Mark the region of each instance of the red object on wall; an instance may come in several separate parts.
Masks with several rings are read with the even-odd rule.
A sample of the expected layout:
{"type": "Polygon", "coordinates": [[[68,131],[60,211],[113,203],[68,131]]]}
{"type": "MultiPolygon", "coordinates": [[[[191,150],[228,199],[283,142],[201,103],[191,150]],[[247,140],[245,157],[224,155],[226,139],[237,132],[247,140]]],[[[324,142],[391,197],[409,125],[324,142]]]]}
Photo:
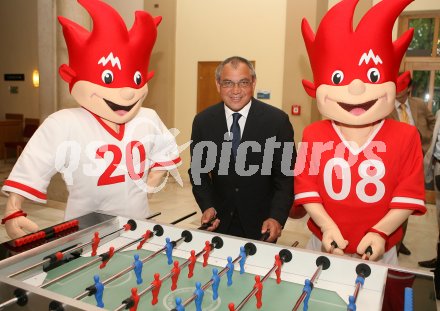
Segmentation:
{"type": "Polygon", "coordinates": [[[292,105],[291,111],[292,115],[300,115],[301,111],[301,106],[299,105],[292,105]]]}

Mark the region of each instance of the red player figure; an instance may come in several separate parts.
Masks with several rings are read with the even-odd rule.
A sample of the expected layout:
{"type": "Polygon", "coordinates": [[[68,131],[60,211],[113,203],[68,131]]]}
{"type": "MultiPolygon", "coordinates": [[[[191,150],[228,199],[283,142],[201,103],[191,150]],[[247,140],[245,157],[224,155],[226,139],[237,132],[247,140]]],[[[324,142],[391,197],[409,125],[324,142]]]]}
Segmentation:
{"type": "Polygon", "coordinates": [[[235,311],[235,307],[234,302],[233,304],[232,302],[228,304],[229,311],[235,311]]]}
{"type": "Polygon", "coordinates": [[[211,251],[211,245],[209,241],[205,241],[205,248],[204,246],[205,253],[203,255],[203,260],[204,258],[203,265],[201,266],[206,267],[208,263],[208,259],[211,251]]]}
{"type": "Polygon", "coordinates": [[[277,279],[276,280],[277,284],[280,284],[281,282],[281,272],[282,262],[278,253],[277,255],[276,253],[275,257],[275,261],[274,265],[278,266],[277,267],[275,271],[277,279]]]}
{"type": "Polygon", "coordinates": [[[142,248],[143,245],[152,235],[150,230],[147,230],[145,234],[142,236],[143,238],[137,247],[138,250],[142,248]]]}
{"type": "Polygon", "coordinates": [[[96,256],[97,252],[97,249],[99,245],[100,240],[99,235],[99,234],[100,233],[96,232],[95,231],[94,236],[92,239],[92,251],[91,256],[96,256]]]}
{"type": "Polygon", "coordinates": [[[174,261],[174,266],[171,271],[172,272],[172,276],[171,277],[172,281],[171,290],[174,291],[177,287],[177,283],[180,273],[181,270],[179,266],[179,262],[178,261],[174,261]]]}
{"type": "Polygon", "coordinates": [[[255,295],[257,302],[256,306],[258,310],[259,309],[262,307],[262,298],[263,284],[260,279],[260,277],[261,276],[257,275],[255,277],[256,284],[255,282],[254,289],[258,289],[257,290],[255,294],[255,295]]]}
{"type": "Polygon", "coordinates": [[[191,254],[188,260],[189,260],[189,264],[188,267],[189,271],[188,274],[188,278],[191,278],[193,275],[193,273],[196,261],[195,251],[193,250],[191,250],[190,254],[191,254]]]}
{"type": "Polygon", "coordinates": [[[157,304],[158,300],[158,297],[162,283],[162,282],[160,279],[160,275],[159,273],[155,273],[153,282],[151,284],[153,285],[152,294],[153,295],[152,304],[153,305],[157,304]]]}
{"type": "Polygon", "coordinates": [[[137,288],[132,288],[131,290],[132,296],[131,294],[131,299],[132,299],[134,304],[132,305],[134,306],[130,307],[130,311],[136,311],[137,309],[140,298],[138,294],[137,293],[137,288]]]}
{"type": "Polygon", "coordinates": [[[105,268],[109,260],[113,257],[114,253],[114,247],[110,247],[108,252],[104,254],[99,255],[102,256],[102,262],[100,266],[98,267],[101,269],[105,268]]]}

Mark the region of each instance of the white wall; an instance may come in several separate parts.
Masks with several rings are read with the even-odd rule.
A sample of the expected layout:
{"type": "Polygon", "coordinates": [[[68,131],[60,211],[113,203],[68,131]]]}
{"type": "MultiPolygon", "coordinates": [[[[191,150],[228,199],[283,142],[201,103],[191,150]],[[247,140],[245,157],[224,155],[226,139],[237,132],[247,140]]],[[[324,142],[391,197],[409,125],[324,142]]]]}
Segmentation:
{"type": "MultiPolygon", "coordinates": [[[[440,1],[438,0],[416,0],[409,4],[404,11],[420,11],[435,10],[439,10],[440,8],[440,1]]],[[[381,1],[379,0],[373,0],[374,5],[375,4],[381,1]]]]}
{"type": "MultiPolygon", "coordinates": [[[[174,121],[175,127],[182,132],[177,138],[180,145],[190,139],[192,121],[196,113],[197,95],[197,62],[222,60],[230,56],[239,55],[256,62],[257,80],[257,89],[271,90],[271,99],[265,102],[281,108],[283,76],[286,0],[221,0],[187,0],[177,1],[176,60],[175,117],[174,121]]],[[[189,154],[188,150],[182,154],[185,170],[189,165],[189,154]]]]}
{"type": "Polygon", "coordinates": [[[111,6],[119,13],[125,22],[129,30],[133,24],[135,15],[135,11],[144,9],[144,4],[143,0],[131,0],[127,1],[115,0],[103,0],[111,6]]]}
{"type": "Polygon", "coordinates": [[[38,52],[37,29],[37,1],[19,0],[12,1],[0,1],[0,40],[1,44],[0,53],[0,119],[4,117],[4,112],[17,113],[23,113],[26,117],[39,118],[39,107],[38,88],[34,88],[32,84],[32,73],[34,69],[38,69],[38,52]],[[25,75],[25,81],[4,81],[4,73],[21,73],[25,75]],[[8,91],[10,86],[18,86],[18,94],[12,94],[8,91]]]}

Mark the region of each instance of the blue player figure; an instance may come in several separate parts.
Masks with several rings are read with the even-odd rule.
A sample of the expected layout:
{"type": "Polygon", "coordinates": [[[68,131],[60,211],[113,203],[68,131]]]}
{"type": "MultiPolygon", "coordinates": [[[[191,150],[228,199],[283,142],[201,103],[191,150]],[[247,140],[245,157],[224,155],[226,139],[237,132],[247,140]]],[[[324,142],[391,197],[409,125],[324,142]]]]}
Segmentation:
{"type": "Polygon", "coordinates": [[[171,242],[169,237],[167,237],[166,240],[166,253],[168,260],[168,265],[171,265],[173,263],[172,254],[174,246],[173,246],[172,242],[171,242]]]}
{"type": "Polygon", "coordinates": [[[94,279],[96,291],[94,295],[97,303],[97,307],[102,308],[104,308],[103,298],[104,286],[102,282],[100,282],[100,279],[98,275],[94,275],[94,279]]]}
{"type": "Polygon", "coordinates": [[[202,311],[202,305],[204,293],[203,289],[201,288],[201,284],[200,282],[196,282],[196,289],[194,292],[194,293],[196,296],[195,301],[196,311],[202,311]]]}
{"type": "Polygon", "coordinates": [[[303,290],[306,294],[303,304],[303,311],[307,311],[308,309],[308,304],[312,289],[312,285],[310,280],[306,278],[305,283],[303,290]]]}
{"type": "Polygon", "coordinates": [[[240,274],[243,274],[245,272],[244,267],[246,261],[247,255],[244,246],[241,246],[240,249],[240,253],[241,259],[239,260],[240,268],[240,274]]]}
{"type": "Polygon", "coordinates": [[[232,278],[234,270],[234,263],[232,261],[232,257],[230,256],[228,256],[227,259],[228,262],[226,266],[228,268],[227,275],[227,285],[228,287],[232,285],[232,278]]]}
{"type": "Polygon", "coordinates": [[[365,278],[359,275],[358,275],[355,281],[355,285],[356,284],[360,283],[362,287],[364,285],[365,279],[365,278]]]}
{"type": "Polygon", "coordinates": [[[185,309],[183,305],[182,304],[182,299],[180,297],[176,297],[175,302],[176,300],[176,305],[175,310],[178,311],[185,311],[185,309]]]}
{"type": "Polygon", "coordinates": [[[350,295],[349,298],[349,303],[347,307],[347,310],[350,311],[356,311],[355,297],[352,295],[350,295]]]}
{"type": "Polygon", "coordinates": [[[220,277],[218,274],[218,269],[214,267],[212,271],[213,273],[211,280],[213,281],[212,285],[213,293],[213,299],[214,301],[217,300],[218,296],[218,290],[220,282],[220,277]]]}
{"type": "Polygon", "coordinates": [[[134,256],[134,265],[133,263],[134,270],[137,280],[137,285],[142,284],[143,280],[142,279],[142,275],[143,263],[140,259],[139,261],[139,256],[140,255],[136,254],[134,256]]]}

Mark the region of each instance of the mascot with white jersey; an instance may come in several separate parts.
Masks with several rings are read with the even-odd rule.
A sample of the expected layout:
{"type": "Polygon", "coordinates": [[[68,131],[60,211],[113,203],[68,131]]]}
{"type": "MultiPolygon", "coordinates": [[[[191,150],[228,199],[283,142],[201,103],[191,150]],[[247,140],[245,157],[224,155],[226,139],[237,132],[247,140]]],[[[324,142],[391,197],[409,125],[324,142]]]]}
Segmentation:
{"type": "Polygon", "coordinates": [[[58,111],[47,118],[30,140],[2,188],[9,196],[3,221],[8,234],[13,239],[38,229],[36,224],[26,218],[26,214],[22,209],[22,203],[26,198],[36,202],[45,203],[47,199],[47,188],[52,176],[61,171],[69,192],[65,216],[68,220],[97,210],[128,217],[143,218],[149,214],[147,193],[167,170],[175,169],[180,163],[179,152],[174,138],[153,110],[140,107],[148,92],[148,82],[154,74],[148,71],[150,57],[157,35],[157,27],[161,20],[144,11],[137,11],[132,29],[128,30],[120,15],[109,5],[99,0],[77,0],[91,15],[94,28],[90,31],[63,17],[59,17],[68,49],[69,64],[64,64],[58,69],[62,79],[68,83],[71,94],[81,107],[58,111]]]}

